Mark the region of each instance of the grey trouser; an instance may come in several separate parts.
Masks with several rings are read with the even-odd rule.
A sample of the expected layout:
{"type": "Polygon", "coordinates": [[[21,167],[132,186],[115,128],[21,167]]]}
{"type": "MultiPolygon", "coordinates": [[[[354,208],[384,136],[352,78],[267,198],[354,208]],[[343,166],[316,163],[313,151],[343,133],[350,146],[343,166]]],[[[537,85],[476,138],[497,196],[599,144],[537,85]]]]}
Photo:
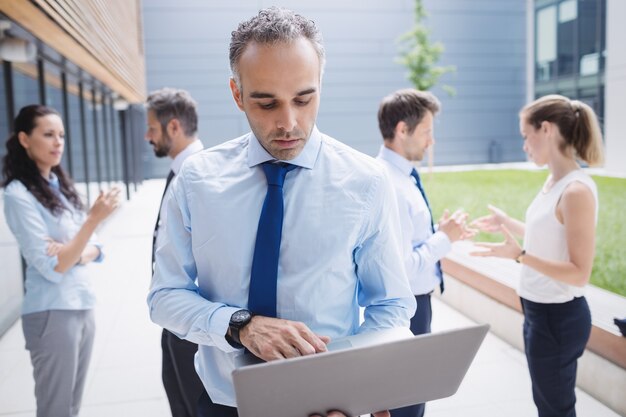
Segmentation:
{"type": "Polygon", "coordinates": [[[35,383],[35,393],[37,404],[37,417],[78,417],[89,363],[92,351],[95,329],[94,314],[92,310],[51,310],[28,314],[22,316],[22,323],[26,344],[26,348],[30,353],[35,383]]]}

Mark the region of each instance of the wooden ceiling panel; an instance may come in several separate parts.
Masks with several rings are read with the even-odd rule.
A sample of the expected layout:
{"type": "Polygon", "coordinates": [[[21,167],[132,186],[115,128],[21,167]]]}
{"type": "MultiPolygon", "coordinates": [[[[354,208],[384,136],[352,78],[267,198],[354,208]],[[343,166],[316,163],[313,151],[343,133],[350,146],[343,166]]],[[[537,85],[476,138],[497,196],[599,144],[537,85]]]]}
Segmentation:
{"type": "Polygon", "coordinates": [[[136,104],[145,100],[145,61],[144,57],[140,0],[0,0],[0,11],[18,23],[37,37],[131,102],[136,104]]]}

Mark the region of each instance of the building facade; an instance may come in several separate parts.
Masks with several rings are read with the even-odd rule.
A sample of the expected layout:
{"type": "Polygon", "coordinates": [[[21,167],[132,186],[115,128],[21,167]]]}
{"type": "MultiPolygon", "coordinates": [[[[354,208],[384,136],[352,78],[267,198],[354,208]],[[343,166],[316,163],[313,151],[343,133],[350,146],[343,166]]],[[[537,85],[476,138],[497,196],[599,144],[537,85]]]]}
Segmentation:
{"type": "Polygon", "coordinates": [[[606,11],[606,35],[607,57],[605,68],[605,78],[606,82],[604,112],[605,119],[604,124],[606,159],[605,166],[608,171],[626,175],[626,122],[624,100],[626,96],[626,47],[623,42],[626,37],[626,26],[623,22],[626,18],[626,2],[619,0],[606,0],[607,4],[606,11]]]}
{"type": "Polygon", "coordinates": [[[529,0],[527,4],[530,33],[529,42],[529,67],[528,96],[529,100],[548,94],[559,94],[585,102],[593,108],[598,116],[604,135],[606,156],[605,167],[608,172],[626,174],[626,121],[622,99],[626,93],[626,49],[623,44],[626,37],[626,30],[622,22],[626,16],[626,3],[619,0],[529,0]]]}
{"type": "MultiPolygon", "coordinates": [[[[442,102],[443,110],[436,123],[435,165],[444,165],[525,160],[518,133],[517,112],[525,102],[526,62],[525,3],[521,0],[425,0],[424,4],[430,15],[426,24],[432,29],[431,40],[444,42],[445,49],[440,65],[456,65],[457,73],[444,76],[441,82],[452,85],[458,93],[452,98],[438,88],[433,89],[442,102]]],[[[397,89],[411,87],[406,77],[406,69],[397,62],[399,50],[398,38],[413,27],[415,3],[411,0],[383,2],[377,0],[315,1],[292,0],[280,4],[315,20],[324,37],[327,59],[318,124],[322,131],[369,155],[375,155],[382,141],[377,124],[377,110],[381,98],[397,89]]],[[[229,76],[228,47],[231,33],[239,22],[256,14],[259,9],[277,3],[270,1],[207,2],[195,0],[181,0],[175,3],[165,0],[143,1],[148,91],[169,86],[187,89],[199,103],[199,135],[206,146],[212,146],[248,132],[247,120],[234,104],[228,85],[229,76]]],[[[168,160],[155,160],[149,147],[145,147],[146,174],[149,178],[162,176],[168,171],[168,160]]]]}
{"type": "MultiPolygon", "coordinates": [[[[58,110],[64,120],[65,134],[65,152],[62,162],[64,168],[76,182],[77,188],[88,205],[96,198],[100,189],[116,185],[124,187],[128,198],[136,185],[143,178],[139,142],[130,139],[143,136],[144,120],[142,102],[145,96],[145,78],[142,31],[139,1],[114,0],[109,2],[60,0],[53,1],[35,0],[0,0],[0,130],[3,144],[0,148],[0,170],[6,150],[4,143],[13,130],[13,121],[20,108],[29,104],[45,104],[58,110]]],[[[19,316],[23,292],[23,267],[18,247],[4,219],[2,204],[2,189],[0,189],[0,257],[2,268],[0,283],[0,336],[19,316]]]]}

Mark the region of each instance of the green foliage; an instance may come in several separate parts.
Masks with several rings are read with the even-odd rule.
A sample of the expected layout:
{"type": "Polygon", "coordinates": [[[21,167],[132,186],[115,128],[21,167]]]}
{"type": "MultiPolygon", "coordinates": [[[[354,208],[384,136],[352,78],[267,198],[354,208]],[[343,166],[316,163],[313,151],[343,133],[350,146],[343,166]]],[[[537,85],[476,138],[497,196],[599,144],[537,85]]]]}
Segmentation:
{"type": "MultiPolygon", "coordinates": [[[[542,186],[547,176],[547,171],[497,170],[482,170],[478,171],[433,173],[424,175],[424,182],[433,210],[433,215],[437,220],[446,208],[452,211],[462,208],[469,213],[472,219],[488,214],[487,204],[492,204],[502,209],[514,218],[524,219],[526,209],[542,186]]],[[[592,284],[626,297],[626,258],[624,250],[626,246],[626,215],[624,211],[626,204],[626,179],[593,176],[598,188],[600,206],[596,236],[596,255],[591,280],[592,284]]],[[[482,233],[475,240],[498,242],[503,240],[502,236],[482,233]]]]}
{"type": "Polygon", "coordinates": [[[624,249],[626,245],[626,215],[624,211],[626,204],[626,179],[594,176],[594,180],[598,186],[600,211],[599,212],[596,247],[596,254],[592,276],[592,283],[607,290],[626,296],[626,253],[624,249]]]}
{"type": "MultiPolygon", "coordinates": [[[[430,90],[438,81],[441,76],[447,73],[456,71],[455,66],[438,66],[436,65],[444,49],[442,42],[431,43],[429,39],[430,30],[426,28],[422,22],[427,16],[427,14],[421,0],[415,0],[415,25],[411,30],[399,37],[398,41],[400,44],[400,56],[397,61],[409,69],[408,78],[416,89],[424,91],[430,90]]],[[[454,88],[448,85],[443,85],[442,87],[450,96],[455,94],[454,88]]]]}

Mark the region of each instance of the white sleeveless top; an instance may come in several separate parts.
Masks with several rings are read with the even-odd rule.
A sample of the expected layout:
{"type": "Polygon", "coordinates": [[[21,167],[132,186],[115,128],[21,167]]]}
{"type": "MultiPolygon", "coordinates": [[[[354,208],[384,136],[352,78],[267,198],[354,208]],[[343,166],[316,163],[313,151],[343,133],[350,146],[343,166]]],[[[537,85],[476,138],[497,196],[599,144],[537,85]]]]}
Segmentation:
{"type": "MultiPolygon", "coordinates": [[[[563,192],[570,183],[577,181],[583,183],[592,191],[595,201],[595,217],[597,225],[598,207],[598,199],[596,185],[589,175],[578,169],[568,174],[555,183],[549,191],[545,192],[541,190],[527,209],[525,223],[524,249],[530,254],[543,258],[560,261],[569,261],[569,256],[566,239],[564,225],[559,222],[556,216],[556,206],[563,192]]],[[[573,286],[551,278],[523,264],[519,284],[518,293],[522,298],[539,303],[563,303],[584,295],[584,287],[573,286]]],[[[550,176],[546,182],[550,180],[550,176]]]]}

